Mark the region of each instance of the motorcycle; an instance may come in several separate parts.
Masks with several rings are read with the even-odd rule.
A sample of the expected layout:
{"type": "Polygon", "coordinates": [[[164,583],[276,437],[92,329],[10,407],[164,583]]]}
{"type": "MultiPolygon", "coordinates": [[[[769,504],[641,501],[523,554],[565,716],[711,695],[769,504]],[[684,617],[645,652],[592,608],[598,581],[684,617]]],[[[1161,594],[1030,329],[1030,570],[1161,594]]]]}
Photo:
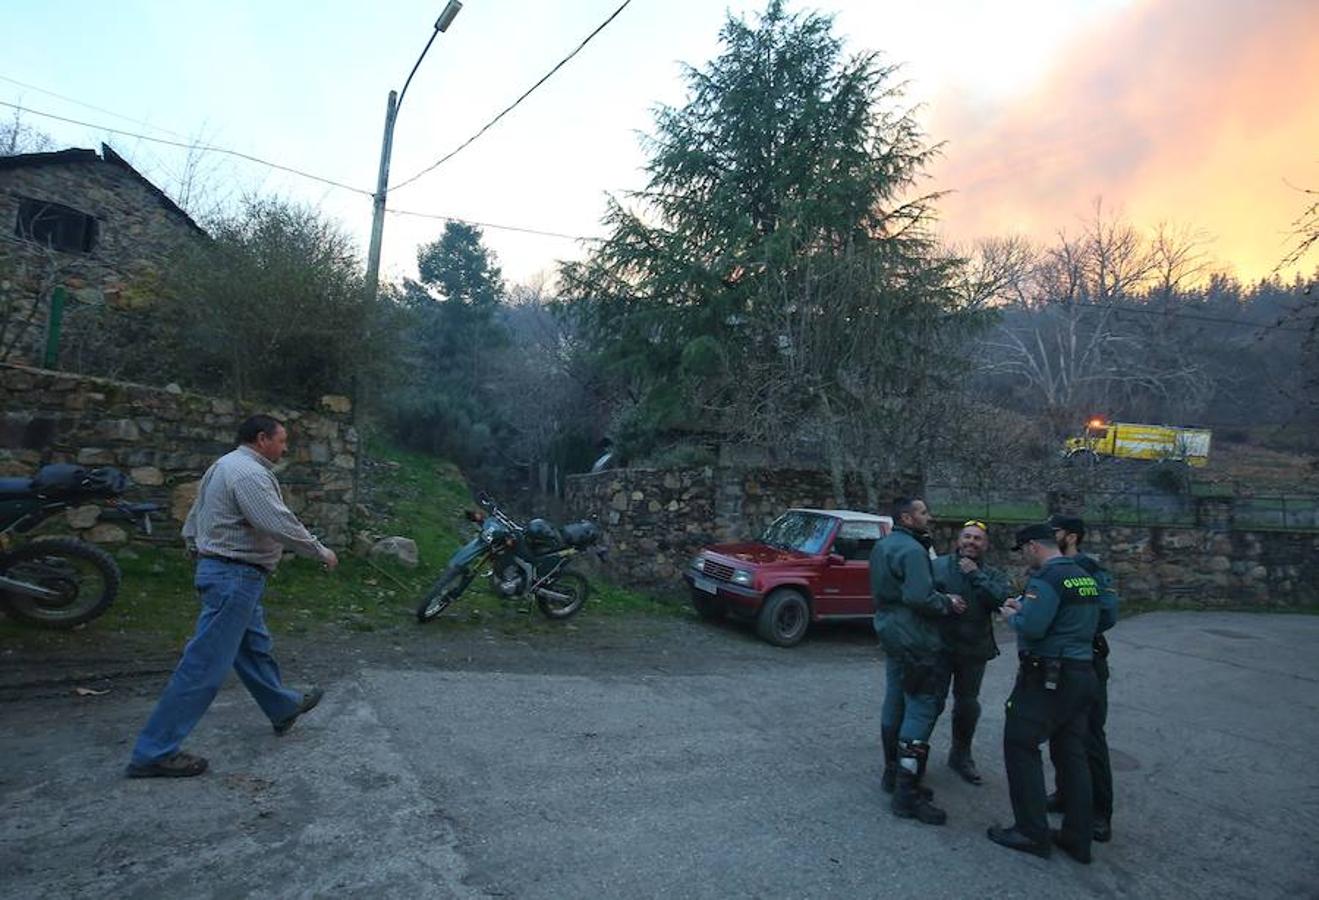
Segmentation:
{"type": "Polygon", "coordinates": [[[0,564],[0,608],[12,618],[41,627],[69,629],[87,622],[104,613],[114,601],[123,575],[114,558],[96,545],[72,537],[44,537],[18,542],[15,537],[28,534],[59,512],[91,502],[109,502],[111,506],[102,519],[131,519],[146,533],[151,534],[151,515],[161,507],[151,503],[128,504],[121,499],[129,480],[114,468],[89,469],[69,464],[44,465],[32,478],[0,477],[0,564]]]}
{"type": "MultiPolygon", "coordinates": [[[[418,621],[424,623],[435,618],[459,598],[478,574],[488,578],[496,595],[507,600],[520,600],[534,597],[541,612],[548,618],[558,620],[567,619],[579,611],[587,599],[590,589],[589,582],[582,574],[568,569],[569,563],[598,543],[601,534],[596,524],[586,519],[560,528],[543,519],[533,519],[524,526],[505,513],[490,495],[482,493],[478,500],[482,510],[468,511],[467,517],[478,529],[478,535],[453,554],[443,572],[420,602],[416,612],[418,621]]],[[[603,548],[594,550],[603,559],[603,548]]]]}

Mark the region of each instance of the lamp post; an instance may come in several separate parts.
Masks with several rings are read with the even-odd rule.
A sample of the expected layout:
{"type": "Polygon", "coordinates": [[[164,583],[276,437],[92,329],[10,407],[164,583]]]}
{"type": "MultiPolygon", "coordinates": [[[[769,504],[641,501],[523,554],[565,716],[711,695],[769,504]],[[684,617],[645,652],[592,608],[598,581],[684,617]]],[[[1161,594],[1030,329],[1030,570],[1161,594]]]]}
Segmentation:
{"type": "Polygon", "coordinates": [[[373,218],[366,273],[365,288],[367,300],[372,301],[376,300],[378,289],[378,277],[389,174],[394,129],[399,109],[408,87],[423,58],[439,33],[446,31],[462,7],[460,0],[449,0],[436,22],[431,36],[410,72],[401,92],[389,91],[376,192],[373,196],[373,218]]]}

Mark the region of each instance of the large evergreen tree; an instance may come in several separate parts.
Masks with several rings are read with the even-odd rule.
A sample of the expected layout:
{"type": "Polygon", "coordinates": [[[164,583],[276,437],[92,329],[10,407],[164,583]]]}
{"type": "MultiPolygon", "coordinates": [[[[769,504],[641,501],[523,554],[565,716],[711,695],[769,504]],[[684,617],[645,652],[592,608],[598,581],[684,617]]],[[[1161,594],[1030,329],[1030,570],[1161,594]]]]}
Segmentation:
{"type": "Polygon", "coordinates": [[[719,422],[735,436],[772,442],[811,440],[826,449],[834,466],[900,468],[911,460],[875,456],[875,430],[892,431],[957,367],[951,358],[928,363],[959,316],[951,279],[958,262],[941,254],[928,233],[934,195],[919,191],[922,172],[932,153],[902,100],[894,69],[872,52],[847,55],[827,15],[787,13],[781,0],[773,0],[756,22],[729,18],[721,34],[723,50],[705,69],[687,69],[689,93],[685,106],[658,109],[645,189],[608,206],[609,238],[587,261],[563,267],[564,296],[577,304],[596,350],[632,387],[636,400],[628,430],[640,440],[677,424],[719,422]]]}
{"type": "Polygon", "coordinates": [[[500,427],[495,415],[498,386],[487,383],[490,359],[508,340],[499,316],[505,299],[505,287],[493,253],[484,245],[481,229],[462,223],[448,222],[439,239],[418,249],[419,281],[406,280],[399,300],[411,319],[406,353],[410,377],[389,399],[393,432],[408,444],[443,454],[471,468],[488,461],[489,452],[497,448],[500,427]]]}

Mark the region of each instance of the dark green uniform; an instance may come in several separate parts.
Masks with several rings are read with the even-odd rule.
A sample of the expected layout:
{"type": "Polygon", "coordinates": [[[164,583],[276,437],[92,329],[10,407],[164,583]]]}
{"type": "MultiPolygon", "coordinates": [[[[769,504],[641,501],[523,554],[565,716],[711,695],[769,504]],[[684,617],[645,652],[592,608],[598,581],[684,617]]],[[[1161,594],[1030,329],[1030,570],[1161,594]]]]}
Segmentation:
{"type": "Polygon", "coordinates": [[[1093,661],[1098,683],[1096,700],[1088,716],[1086,739],[1086,752],[1091,777],[1094,814],[1097,824],[1102,823],[1101,839],[1105,839],[1113,810],[1113,784],[1110,757],[1106,738],[1109,668],[1108,662],[1109,648],[1104,633],[1117,622],[1118,598],[1110,575],[1098,560],[1082,552],[1069,558],[1095,579],[1100,589],[1100,619],[1093,645],[1093,661]]]}
{"type": "Polygon", "coordinates": [[[942,621],[942,631],[950,652],[952,708],[951,720],[952,740],[948,763],[969,781],[979,784],[980,780],[971,757],[971,746],[981,710],[979,695],[987,661],[1000,654],[994,639],[992,617],[1011,592],[1011,585],[1006,575],[999,570],[980,563],[978,569],[970,573],[961,572],[956,553],[936,558],[933,567],[936,588],[943,593],[961,595],[968,605],[964,613],[942,621]]]}
{"type": "Polygon", "coordinates": [[[928,551],[930,539],[899,526],[875,544],[870,559],[870,580],[875,607],[874,626],[886,655],[885,697],[881,714],[881,741],[885,757],[884,790],[894,789],[893,811],[898,816],[941,825],[946,815],[929,803],[929,795],[920,786],[928,757],[928,740],[944,704],[948,683],[948,655],[939,620],[952,613],[951,598],[936,590],[928,551]]]}
{"type": "Polygon", "coordinates": [[[1023,597],[1023,608],[1008,620],[1018,635],[1019,671],[1007,708],[1004,736],[1004,754],[1017,833],[1046,846],[1049,839],[1045,785],[1039,745],[1048,740],[1065,804],[1061,837],[1076,853],[1088,859],[1093,825],[1090,776],[1085,746],[1088,713],[1095,700],[1097,681],[1093,664],[1093,642],[1099,626],[1101,591],[1097,580],[1065,556],[1052,558],[1032,574],[1023,597]]]}

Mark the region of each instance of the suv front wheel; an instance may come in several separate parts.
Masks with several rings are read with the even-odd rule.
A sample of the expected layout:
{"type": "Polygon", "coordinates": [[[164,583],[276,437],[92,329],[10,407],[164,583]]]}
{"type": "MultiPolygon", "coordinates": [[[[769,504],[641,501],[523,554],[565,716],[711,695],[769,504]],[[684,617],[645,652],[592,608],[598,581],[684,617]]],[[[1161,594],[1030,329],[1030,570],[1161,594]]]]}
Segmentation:
{"type": "Polygon", "coordinates": [[[780,588],[772,593],[763,604],[757,618],[757,630],[760,637],[770,643],[782,647],[790,647],[800,642],[805,635],[810,621],[810,610],[808,601],[800,591],[789,588],[780,588]]]}

